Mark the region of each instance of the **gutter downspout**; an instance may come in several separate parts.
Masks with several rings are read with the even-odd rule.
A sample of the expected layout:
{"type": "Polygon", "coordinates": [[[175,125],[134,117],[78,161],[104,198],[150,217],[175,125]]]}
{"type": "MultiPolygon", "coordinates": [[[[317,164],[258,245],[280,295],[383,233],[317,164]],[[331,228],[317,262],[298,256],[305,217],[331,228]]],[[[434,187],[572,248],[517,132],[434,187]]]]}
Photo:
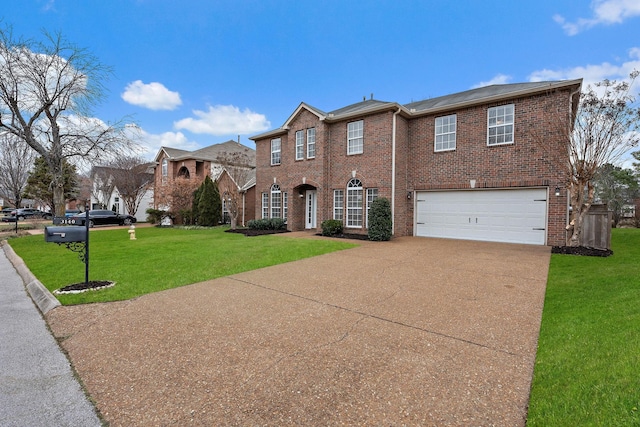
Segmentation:
{"type": "Polygon", "coordinates": [[[396,123],[396,119],[397,115],[402,111],[400,106],[397,111],[393,113],[392,122],[392,177],[391,200],[392,226],[392,236],[395,235],[395,204],[396,182],[396,123]]]}

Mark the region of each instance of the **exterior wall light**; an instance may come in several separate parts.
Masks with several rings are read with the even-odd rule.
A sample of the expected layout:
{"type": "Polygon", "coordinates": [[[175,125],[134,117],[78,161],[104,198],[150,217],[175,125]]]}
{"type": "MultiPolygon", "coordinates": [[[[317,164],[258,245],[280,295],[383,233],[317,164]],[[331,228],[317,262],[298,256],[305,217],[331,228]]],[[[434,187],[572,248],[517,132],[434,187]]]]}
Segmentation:
{"type": "Polygon", "coordinates": [[[560,189],[561,188],[557,187],[555,189],[555,196],[558,197],[560,196],[560,189]]]}
{"type": "Polygon", "coordinates": [[[407,194],[407,199],[410,200],[411,200],[412,196],[412,192],[410,190],[407,194]]]}

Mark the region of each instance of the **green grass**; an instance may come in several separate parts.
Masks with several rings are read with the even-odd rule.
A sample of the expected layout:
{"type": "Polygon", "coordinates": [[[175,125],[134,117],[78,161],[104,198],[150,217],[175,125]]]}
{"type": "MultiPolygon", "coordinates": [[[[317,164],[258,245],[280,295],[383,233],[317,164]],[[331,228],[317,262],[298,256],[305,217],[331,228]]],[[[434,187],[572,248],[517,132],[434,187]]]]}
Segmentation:
{"type": "Polygon", "coordinates": [[[527,426],[640,426],[640,229],[614,229],[612,237],[613,256],[606,258],[585,257],[566,255],[552,255],[541,327],[541,331],[530,400],[527,426]]]}
{"type": "MultiPolygon", "coordinates": [[[[225,233],[223,228],[189,230],[173,228],[140,227],[136,231],[137,240],[130,241],[126,228],[115,230],[98,230],[90,232],[90,280],[108,280],[117,282],[116,286],[108,289],[77,294],[56,296],[65,305],[124,300],[150,293],[313,256],[356,246],[352,243],[345,241],[307,239],[270,235],[249,238],[237,233],[225,233]]],[[[14,250],[25,262],[33,274],[51,291],[73,283],[84,282],[85,267],[76,254],[62,246],[45,242],[42,234],[9,240],[14,250]]]]}

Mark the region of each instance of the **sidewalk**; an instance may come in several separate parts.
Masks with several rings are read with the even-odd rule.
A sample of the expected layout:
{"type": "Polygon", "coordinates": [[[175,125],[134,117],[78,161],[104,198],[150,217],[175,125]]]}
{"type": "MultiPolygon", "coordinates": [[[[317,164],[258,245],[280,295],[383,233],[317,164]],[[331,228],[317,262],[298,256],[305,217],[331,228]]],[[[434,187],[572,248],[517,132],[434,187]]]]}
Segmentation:
{"type": "Polygon", "coordinates": [[[0,343],[0,425],[8,427],[47,426],[100,426],[101,424],[92,405],[88,400],[71,370],[70,364],[51,334],[39,311],[26,292],[24,283],[7,257],[4,247],[0,247],[0,343]]]}

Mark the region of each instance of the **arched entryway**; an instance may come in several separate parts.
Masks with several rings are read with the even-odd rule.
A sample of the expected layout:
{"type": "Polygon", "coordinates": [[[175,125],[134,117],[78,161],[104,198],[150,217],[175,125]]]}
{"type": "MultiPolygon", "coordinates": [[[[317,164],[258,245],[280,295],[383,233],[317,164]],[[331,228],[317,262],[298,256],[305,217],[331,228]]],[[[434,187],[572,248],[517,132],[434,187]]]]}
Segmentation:
{"type": "MultiPolygon", "coordinates": [[[[298,195],[298,199],[303,203],[299,203],[300,208],[298,212],[304,215],[302,223],[304,229],[313,229],[317,228],[318,200],[317,188],[314,185],[304,184],[294,188],[295,193],[298,195]]],[[[299,225],[301,223],[297,221],[299,225]]]]}

